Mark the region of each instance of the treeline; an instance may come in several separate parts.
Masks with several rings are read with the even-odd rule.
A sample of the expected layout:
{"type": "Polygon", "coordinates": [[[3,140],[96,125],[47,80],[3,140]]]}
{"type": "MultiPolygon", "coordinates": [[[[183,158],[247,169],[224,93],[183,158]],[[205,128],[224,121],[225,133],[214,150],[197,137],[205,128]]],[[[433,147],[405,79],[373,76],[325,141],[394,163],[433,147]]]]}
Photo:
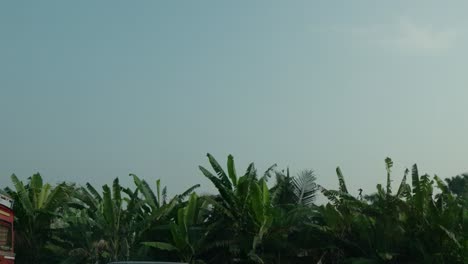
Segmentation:
{"type": "Polygon", "coordinates": [[[196,185],[173,197],[168,197],[166,188],[157,180],[151,184],[133,174],[134,187],[121,186],[118,179],[98,190],[89,183],[85,186],[63,183],[53,186],[44,182],[38,173],[23,183],[15,175],[11,177],[14,187],[4,189],[14,200],[17,263],[81,263],[98,264],[122,260],[178,261],[189,263],[276,263],[281,264],[322,263],[468,263],[468,251],[467,176],[460,176],[444,181],[435,176],[420,175],[416,165],[405,171],[403,179],[397,188],[393,189],[391,183],[392,162],[388,157],[385,161],[387,173],[385,185],[377,185],[376,193],[352,195],[348,192],[342,172],[337,168],[339,190],[330,190],[316,184],[316,178],[311,170],[305,170],[295,176],[289,175],[289,170],[281,171],[272,166],[264,173],[258,173],[252,162],[243,174],[236,171],[233,157],[229,155],[225,169],[208,153],[211,170],[200,167],[202,174],[210,180],[219,193],[212,195],[196,195],[196,185]],[[314,203],[319,191],[329,200],[326,204],[318,205],[314,203]]]}

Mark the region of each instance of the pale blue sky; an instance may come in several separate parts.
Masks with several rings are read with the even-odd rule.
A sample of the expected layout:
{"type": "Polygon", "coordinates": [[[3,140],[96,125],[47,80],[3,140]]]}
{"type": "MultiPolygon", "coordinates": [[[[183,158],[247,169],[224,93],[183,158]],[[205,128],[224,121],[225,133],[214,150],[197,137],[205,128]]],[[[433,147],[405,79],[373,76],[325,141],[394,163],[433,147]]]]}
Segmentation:
{"type": "Polygon", "coordinates": [[[422,171],[447,177],[467,170],[468,92],[467,60],[468,32],[467,2],[438,3],[427,1],[255,1],[3,1],[0,5],[0,184],[6,185],[12,172],[24,178],[39,170],[48,181],[56,182],[64,180],[101,185],[118,176],[129,185],[128,173],[135,173],[151,181],[159,177],[175,193],[201,181],[204,190],[212,190],[197,169],[198,164],[207,165],[205,152],[213,153],[224,165],[226,155],[232,152],[242,172],[249,161],[254,161],[262,171],[275,162],[281,167],[289,166],[293,172],[307,168],[315,169],[319,183],[329,187],[336,187],[335,167],[340,164],[353,192],[362,186],[368,193],[385,179],[384,158],[390,155],[395,161],[395,180],[399,180],[404,168],[418,162],[422,171]]]}

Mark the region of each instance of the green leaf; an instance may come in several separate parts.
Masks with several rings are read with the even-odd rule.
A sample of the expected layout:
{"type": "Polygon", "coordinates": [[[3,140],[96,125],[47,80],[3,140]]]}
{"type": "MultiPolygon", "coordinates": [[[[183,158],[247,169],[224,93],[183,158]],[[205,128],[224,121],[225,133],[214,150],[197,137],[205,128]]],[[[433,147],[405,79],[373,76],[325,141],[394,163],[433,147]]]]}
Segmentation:
{"type": "Polygon", "coordinates": [[[255,179],[256,179],[256,171],[254,163],[250,163],[246,171],[245,176],[255,179]]]}
{"type": "Polygon", "coordinates": [[[119,183],[119,182],[118,178],[115,178],[113,182],[113,195],[114,199],[113,199],[115,203],[117,208],[120,208],[121,206],[122,200],[121,193],[121,189],[122,189],[119,183]]]}
{"type": "Polygon", "coordinates": [[[156,201],[159,206],[160,206],[164,203],[161,202],[161,184],[160,179],[157,179],[156,182],[156,201]]]}
{"type": "Polygon", "coordinates": [[[207,156],[211,165],[213,169],[216,173],[218,177],[222,182],[228,189],[232,189],[232,185],[229,178],[228,177],[220,165],[212,155],[208,153],[207,156]]]}
{"type": "Polygon", "coordinates": [[[188,189],[178,196],[180,201],[184,200],[186,197],[194,192],[194,190],[200,187],[200,184],[195,184],[197,185],[194,185],[189,188],[188,189]]]}
{"type": "Polygon", "coordinates": [[[159,204],[155,194],[154,193],[151,189],[148,184],[145,180],[141,180],[138,176],[134,174],[130,174],[133,178],[135,184],[145,198],[145,202],[148,203],[153,210],[157,208],[159,208],[159,204]]]}
{"type": "Polygon", "coordinates": [[[461,248],[462,247],[456,237],[454,233],[445,228],[444,226],[440,225],[439,226],[444,232],[454,243],[458,248],[461,248]]]}
{"type": "Polygon", "coordinates": [[[44,204],[46,201],[49,194],[50,188],[51,190],[51,186],[50,184],[47,184],[43,185],[42,189],[38,198],[36,208],[41,208],[45,205],[44,204]]]}
{"type": "Polygon", "coordinates": [[[261,188],[258,183],[252,183],[251,186],[251,205],[253,212],[255,215],[256,219],[259,223],[263,222],[264,218],[264,208],[262,195],[261,188]]]}
{"type": "Polygon", "coordinates": [[[216,177],[210,172],[200,165],[199,168],[206,177],[214,184],[221,196],[225,201],[227,206],[231,209],[235,208],[235,204],[236,204],[234,195],[233,195],[232,191],[229,187],[225,185],[223,181],[216,177]]]}
{"type": "Polygon", "coordinates": [[[266,181],[261,181],[262,186],[262,190],[263,202],[264,207],[269,207],[270,205],[270,195],[268,187],[266,183],[266,181]]]}
{"type": "Polygon", "coordinates": [[[264,173],[264,176],[261,178],[266,181],[267,181],[269,177],[270,178],[271,177],[271,173],[274,171],[277,166],[277,164],[275,164],[271,165],[264,173]]]}
{"type": "Polygon", "coordinates": [[[234,159],[232,155],[229,155],[228,158],[227,164],[228,174],[230,178],[233,185],[236,186],[237,184],[237,176],[235,168],[234,159]]]}
{"type": "Polygon", "coordinates": [[[185,221],[185,225],[188,227],[194,224],[196,220],[197,210],[197,197],[196,193],[192,193],[190,197],[189,201],[186,207],[185,208],[185,216],[184,214],[185,221]]]}
{"type": "Polygon", "coordinates": [[[448,186],[436,175],[435,174],[434,179],[436,183],[438,188],[444,193],[450,193],[448,186]]]}
{"type": "Polygon", "coordinates": [[[66,200],[68,195],[66,186],[65,184],[61,184],[52,189],[52,190],[48,196],[42,208],[46,211],[55,212],[57,208],[61,207],[66,200]]]}
{"type": "Polygon", "coordinates": [[[391,169],[393,166],[393,162],[388,156],[385,160],[387,174],[387,178],[386,193],[387,195],[391,195],[392,190],[391,189],[391,169]]]}
{"type": "Polygon", "coordinates": [[[114,210],[113,202],[112,201],[110,187],[109,189],[108,185],[104,185],[103,188],[103,207],[102,209],[104,218],[110,227],[114,228],[115,227],[115,223],[114,210]]]}
{"type": "Polygon", "coordinates": [[[417,194],[420,193],[420,185],[418,169],[416,164],[414,164],[412,168],[412,180],[413,194],[417,194]]]}
{"type": "Polygon", "coordinates": [[[38,173],[37,173],[33,175],[30,180],[30,188],[37,190],[39,190],[41,189],[43,185],[43,181],[41,175],[38,173]]]}
{"type": "Polygon", "coordinates": [[[97,191],[90,183],[86,183],[86,187],[89,192],[95,197],[93,198],[100,202],[102,199],[101,195],[97,191]]]}
{"type": "Polygon", "coordinates": [[[348,192],[345,182],[344,177],[339,166],[338,168],[337,166],[336,171],[339,182],[339,190],[344,193],[348,193],[348,192]]]}
{"type": "Polygon", "coordinates": [[[39,204],[38,202],[40,193],[43,185],[43,181],[41,176],[39,173],[35,173],[30,179],[29,184],[30,199],[31,197],[33,205],[36,208],[40,208],[39,204]]]}
{"type": "Polygon", "coordinates": [[[219,211],[230,219],[235,219],[234,215],[232,214],[231,210],[230,210],[222,205],[221,203],[215,200],[208,196],[204,197],[203,197],[205,201],[207,201],[209,205],[213,206],[214,209],[219,210],[219,211]]]}
{"type": "Polygon", "coordinates": [[[294,188],[294,193],[297,204],[307,205],[308,206],[312,205],[315,200],[318,187],[316,183],[315,184],[316,178],[312,170],[304,170],[295,177],[291,181],[294,188]]]}
{"type": "Polygon", "coordinates": [[[400,198],[406,194],[404,193],[407,185],[406,183],[407,177],[407,173],[408,175],[409,171],[407,168],[404,173],[404,175],[402,179],[396,195],[399,199],[400,198]]]}
{"type": "Polygon", "coordinates": [[[24,184],[17,178],[15,174],[12,174],[11,179],[14,185],[20,201],[19,201],[24,209],[25,209],[25,213],[29,215],[33,215],[34,211],[34,209],[30,199],[29,198],[27,190],[25,188],[24,184]]]}

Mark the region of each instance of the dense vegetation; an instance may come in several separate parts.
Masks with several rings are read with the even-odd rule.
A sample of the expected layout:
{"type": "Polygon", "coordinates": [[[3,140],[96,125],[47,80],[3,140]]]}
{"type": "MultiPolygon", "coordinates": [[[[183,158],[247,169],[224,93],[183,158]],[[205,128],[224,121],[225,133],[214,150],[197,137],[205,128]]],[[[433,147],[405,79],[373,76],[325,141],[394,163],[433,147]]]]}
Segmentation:
{"type": "Polygon", "coordinates": [[[392,160],[385,159],[387,173],[385,185],[377,185],[376,193],[352,195],[348,192],[342,172],[337,168],[339,190],[329,190],[316,184],[313,172],[306,170],[293,177],[287,171],[280,171],[273,166],[260,175],[251,163],[243,174],[237,174],[232,156],[228,156],[226,170],[208,153],[211,170],[200,167],[201,173],[211,181],[218,191],[215,195],[197,195],[194,191],[199,186],[193,186],[183,193],[170,198],[158,179],[155,186],[132,174],[135,186],[131,188],[121,186],[116,178],[111,186],[105,185],[99,191],[89,183],[82,187],[66,183],[53,186],[44,182],[39,174],[34,175],[25,183],[12,175],[13,188],[3,189],[15,199],[17,263],[104,263],[117,260],[166,260],[193,263],[455,263],[468,263],[468,250],[467,177],[463,175],[446,180],[447,184],[436,176],[420,175],[417,166],[405,171],[403,181],[393,190],[391,183],[392,160]],[[321,205],[314,204],[317,193],[322,192],[329,201],[321,205]]]}

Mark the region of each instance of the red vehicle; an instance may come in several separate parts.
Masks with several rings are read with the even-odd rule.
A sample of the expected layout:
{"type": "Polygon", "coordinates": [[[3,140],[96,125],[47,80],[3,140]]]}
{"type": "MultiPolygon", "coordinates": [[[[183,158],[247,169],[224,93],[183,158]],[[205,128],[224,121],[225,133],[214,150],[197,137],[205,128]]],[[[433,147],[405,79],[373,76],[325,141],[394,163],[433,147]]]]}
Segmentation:
{"type": "Polygon", "coordinates": [[[15,257],[14,248],[14,239],[13,224],[14,220],[13,207],[13,200],[5,195],[0,194],[0,264],[14,264],[15,257]]]}

